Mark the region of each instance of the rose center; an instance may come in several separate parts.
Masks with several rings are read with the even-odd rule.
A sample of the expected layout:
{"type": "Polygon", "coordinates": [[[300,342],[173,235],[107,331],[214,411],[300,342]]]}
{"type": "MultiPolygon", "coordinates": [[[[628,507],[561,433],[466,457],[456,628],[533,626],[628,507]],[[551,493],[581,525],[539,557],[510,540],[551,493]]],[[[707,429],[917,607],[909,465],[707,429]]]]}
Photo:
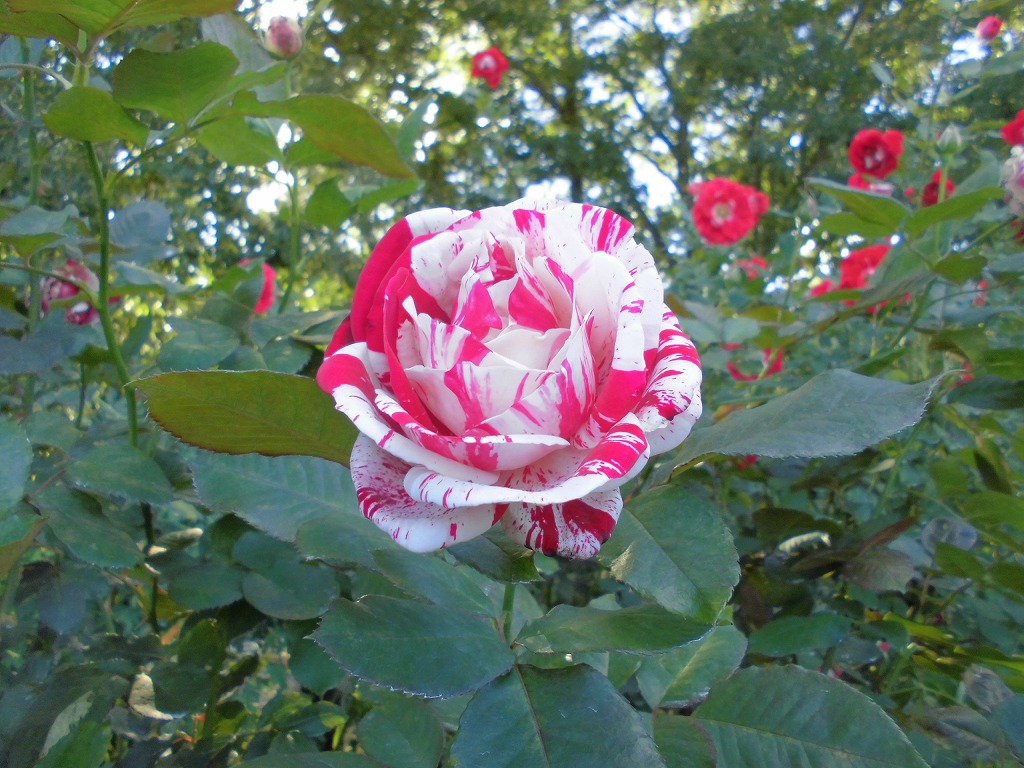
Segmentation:
{"type": "Polygon", "coordinates": [[[733,204],[726,202],[722,202],[713,206],[711,213],[713,221],[716,225],[720,225],[726,222],[732,217],[733,211],[733,204]]]}

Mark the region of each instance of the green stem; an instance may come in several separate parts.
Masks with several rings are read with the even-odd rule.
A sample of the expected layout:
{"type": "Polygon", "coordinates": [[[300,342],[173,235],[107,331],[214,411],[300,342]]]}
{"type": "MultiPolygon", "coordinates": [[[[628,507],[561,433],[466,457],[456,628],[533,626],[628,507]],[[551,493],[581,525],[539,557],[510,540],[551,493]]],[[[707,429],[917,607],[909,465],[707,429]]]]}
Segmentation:
{"type": "MultiPolygon", "coordinates": [[[[27,63],[4,63],[0,64],[0,70],[7,69],[21,70],[27,73],[33,72],[37,72],[53,79],[61,84],[66,89],[72,87],[72,83],[65,78],[59,73],[41,66],[32,64],[27,63]]],[[[27,48],[23,39],[22,42],[22,50],[24,55],[27,48]]]]}
{"type": "Polygon", "coordinates": [[[289,187],[289,222],[288,279],[278,307],[278,314],[284,313],[292,294],[297,277],[301,272],[304,265],[304,259],[300,255],[299,196],[297,178],[293,174],[292,183],[289,187]]]}
{"type": "Polygon", "coordinates": [[[76,58],[72,81],[73,86],[87,86],[89,80],[91,61],[91,51],[88,45],[88,36],[84,30],[79,30],[77,50],[81,52],[76,58]]]}
{"type": "Polygon", "coordinates": [[[138,432],[135,391],[130,385],[131,379],[120,348],[110,312],[110,267],[111,249],[108,213],[109,207],[103,171],[92,142],[85,142],[86,150],[91,168],[98,206],[99,247],[100,251],[99,288],[96,307],[99,314],[105,339],[115,367],[126,401],[130,443],[135,448],[138,444],[138,432]]]}
{"type": "Polygon", "coordinates": [[[502,610],[503,616],[503,636],[506,642],[511,643],[512,625],[514,609],[514,604],[516,583],[507,583],[505,587],[502,610]]]}

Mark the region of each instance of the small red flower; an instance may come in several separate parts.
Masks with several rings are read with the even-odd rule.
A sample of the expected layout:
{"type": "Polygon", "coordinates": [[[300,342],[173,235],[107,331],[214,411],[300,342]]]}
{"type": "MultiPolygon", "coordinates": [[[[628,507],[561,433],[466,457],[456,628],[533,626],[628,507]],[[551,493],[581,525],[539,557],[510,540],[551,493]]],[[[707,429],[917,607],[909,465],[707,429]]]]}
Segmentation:
{"type": "Polygon", "coordinates": [[[1012,224],[1014,231],[1013,238],[1024,245],[1024,220],[1015,220],[1012,224]]]}
{"type": "Polygon", "coordinates": [[[859,173],[855,173],[848,178],[847,185],[854,188],[879,194],[890,195],[894,193],[894,187],[890,184],[876,181],[871,179],[867,179],[859,173]]]}
{"type": "Polygon", "coordinates": [[[710,244],[729,245],[738,242],[752,230],[770,206],[770,201],[763,192],[725,178],[714,178],[707,181],[689,185],[688,191],[696,197],[692,209],[694,225],[704,240],[710,244]]]}
{"type": "Polygon", "coordinates": [[[265,49],[276,57],[287,59],[294,58],[301,50],[304,40],[303,29],[296,20],[283,16],[278,16],[271,19],[266,32],[264,43],[265,49]]]}
{"type": "MultiPolygon", "coordinates": [[[[763,363],[764,369],[755,374],[745,374],[731,361],[725,366],[734,380],[741,381],[755,381],[779,373],[784,369],[783,358],[783,349],[766,349],[762,350],[763,363]]],[[[726,344],[722,346],[727,349],[734,349],[741,346],[737,344],[726,344]]]]}
{"type": "Polygon", "coordinates": [[[824,279],[809,289],[809,295],[812,297],[818,297],[837,289],[836,283],[829,279],[824,279]]]}
{"type": "Polygon", "coordinates": [[[756,455],[747,455],[736,458],[734,462],[736,467],[740,469],[745,469],[751,467],[757,462],[758,456],[756,455]]]}
{"type": "Polygon", "coordinates": [[[1002,28],[1003,22],[999,17],[993,16],[988,16],[979,23],[976,29],[976,35],[983,40],[990,41],[998,36],[1002,28]]]}
{"type": "Polygon", "coordinates": [[[989,285],[987,280],[983,279],[978,282],[977,287],[978,291],[973,301],[974,306],[984,306],[987,302],[987,289],[989,285]]]}
{"type": "Polygon", "coordinates": [[[736,262],[736,266],[741,269],[748,280],[752,280],[758,278],[762,273],[768,269],[768,263],[761,255],[755,255],[748,259],[741,259],[736,262]]]}
{"type": "Polygon", "coordinates": [[[1004,140],[1011,145],[1024,145],[1024,110],[1019,111],[1014,119],[1002,127],[1001,134],[1004,140]]]}
{"type": "Polygon", "coordinates": [[[500,84],[503,75],[509,68],[509,62],[497,47],[491,47],[485,51],[475,54],[472,59],[471,77],[484,79],[491,89],[497,88],[500,84]]]}
{"type": "Polygon", "coordinates": [[[852,165],[857,172],[882,179],[896,169],[903,150],[903,133],[897,130],[881,131],[875,129],[862,129],[854,137],[849,147],[849,158],[852,165]]]}
{"type": "MultiPolygon", "coordinates": [[[[83,292],[78,286],[54,277],[46,277],[42,283],[41,309],[45,314],[53,302],[72,299],[83,292]]],[[[56,269],[56,273],[74,280],[84,285],[94,294],[99,291],[99,279],[95,273],[77,261],[69,259],[56,269]]],[[[83,297],[83,300],[66,307],[64,315],[67,321],[76,325],[87,325],[97,322],[100,318],[98,310],[83,297]]],[[[114,297],[110,302],[117,301],[114,297]]]]}
{"type": "MultiPolygon", "coordinates": [[[[261,265],[263,276],[263,283],[260,295],[253,310],[255,314],[261,314],[269,310],[274,304],[276,297],[276,270],[264,261],[261,265]]],[[[251,263],[252,259],[244,259],[238,263],[244,267],[251,263]]]]}
{"type": "Polygon", "coordinates": [[[840,290],[859,289],[866,287],[868,281],[891,248],[883,244],[868,247],[853,251],[840,263],[840,290]]]}
{"type": "MultiPolygon", "coordinates": [[[[942,174],[942,170],[936,170],[931,179],[922,189],[921,196],[921,207],[928,207],[939,203],[939,187],[942,174]]],[[[945,192],[942,200],[949,199],[955,190],[955,184],[951,179],[947,178],[945,182],[945,192]]]]}

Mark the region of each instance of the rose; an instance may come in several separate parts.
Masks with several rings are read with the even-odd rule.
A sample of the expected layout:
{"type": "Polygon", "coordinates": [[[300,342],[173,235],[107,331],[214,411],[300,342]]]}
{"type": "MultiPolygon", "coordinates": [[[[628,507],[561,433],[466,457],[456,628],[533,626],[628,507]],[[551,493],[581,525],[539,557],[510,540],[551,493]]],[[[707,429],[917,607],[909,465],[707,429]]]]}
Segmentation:
{"type": "MultiPolygon", "coordinates": [[[[734,362],[728,362],[726,368],[735,381],[756,381],[780,372],[785,368],[783,360],[784,352],[782,348],[776,349],[762,349],[762,357],[763,363],[762,370],[752,374],[743,373],[734,362]]],[[[738,344],[724,344],[723,347],[728,350],[740,349],[742,345],[738,344]]]]}
{"type": "MultiPolygon", "coordinates": [[[[929,207],[939,203],[939,189],[942,178],[942,169],[935,171],[930,181],[925,184],[921,191],[921,207],[929,207]]],[[[944,186],[944,191],[943,200],[949,199],[955,190],[955,184],[951,179],[946,178],[944,186]]]]}
{"type": "Polygon", "coordinates": [[[1018,217],[1024,217],[1024,146],[1014,146],[1009,157],[1002,166],[1000,177],[1000,183],[1004,190],[1004,199],[1011,211],[1018,217]]]}
{"type": "Polygon", "coordinates": [[[860,289],[866,287],[868,281],[889,251],[891,246],[883,244],[852,251],[840,264],[840,290],[860,289]]]}
{"type": "Polygon", "coordinates": [[[520,202],[476,212],[435,209],[413,214],[393,227],[374,250],[355,288],[350,315],[335,334],[316,379],[359,430],[350,463],[361,511],[405,548],[424,552],[478,536],[499,520],[512,539],[544,553],[580,558],[592,556],[611,533],[622,507],[618,487],[639,472],[650,455],[677,447],[701,413],[698,355],[664,302],[662,282],[652,256],[633,239],[633,227],[614,212],[590,205],[520,202]]]}
{"type": "Polygon", "coordinates": [[[296,20],[282,16],[278,16],[271,19],[266,32],[264,43],[265,49],[276,57],[288,59],[293,58],[301,51],[304,40],[304,36],[302,28],[296,20]]]}
{"type": "Polygon", "coordinates": [[[1001,135],[1006,142],[1011,145],[1024,145],[1024,109],[1017,113],[1016,117],[1001,128],[1001,135]]]}
{"type": "MultiPolygon", "coordinates": [[[[83,292],[79,286],[52,276],[44,279],[41,286],[41,307],[44,313],[48,311],[53,302],[71,300],[83,292]]],[[[99,290],[99,280],[96,274],[75,260],[69,259],[56,269],[57,274],[69,278],[86,287],[91,294],[96,295],[99,290]]],[[[82,301],[75,302],[65,309],[65,317],[67,321],[77,325],[86,325],[94,323],[100,319],[99,312],[84,296],[82,301]]]]}
{"type": "Polygon", "coordinates": [[[688,191],[695,196],[692,212],[694,224],[702,238],[710,244],[728,245],[738,242],[750,232],[770,206],[769,198],[758,190],[725,178],[714,178],[707,181],[689,185],[688,191]]]}
{"type": "Polygon", "coordinates": [[[761,255],[755,255],[747,259],[741,259],[736,262],[736,266],[742,271],[748,280],[753,280],[761,276],[761,274],[769,268],[768,262],[761,255]]]}
{"type": "Polygon", "coordinates": [[[877,194],[888,195],[892,195],[895,189],[893,185],[871,179],[866,179],[861,173],[855,173],[849,177],[847,184],[848,186],[877,194]]]}
{"type": "Polygon", "coordinates": [[[504,72],[508,70],[509,66],[508,60],[497,47],[492,47],[487,50],[474,55],[472,59],[471,77],[484,79],[491,89],[497,88],[500,84],[504,72]]]}
{"type": "Polygon", "coordinates": [[[899,159],[903,149],[903,134],[897,130],[882,132],[876,129],[862,129],[854,137],[849,147],[849,158],[852,165],[858,173],[870,175],[880,179],[885,177],[897,168],[899,159]]]}
{"type": "MultiPolygon", "coordinates": [[[[261,265],[263,281],[260,295],[252,311],[256,314],[262,314],[272,308],[276,297],[276,270],[264,261],[261,265]]],[[[245,267],[253,261],[250,259],[244,259],[239,262],[239,266],[245,267]]]]}
{"type": "Polygon", "coordinates": [[[993,16],[987,16],[978,25],[976,29],[976,36],[984,40],[989,41],[997,37],[1002,27],[1003,22],[999,17],[993,16]]]}

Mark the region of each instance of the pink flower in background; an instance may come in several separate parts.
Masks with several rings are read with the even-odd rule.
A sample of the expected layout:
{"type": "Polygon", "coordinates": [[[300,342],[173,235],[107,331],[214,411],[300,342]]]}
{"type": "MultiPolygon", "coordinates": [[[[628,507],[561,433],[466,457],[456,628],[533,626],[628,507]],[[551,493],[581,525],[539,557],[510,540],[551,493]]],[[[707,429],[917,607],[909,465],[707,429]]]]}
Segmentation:
{"type": "Polygon", "coordinates": [[[847,184],[848,186],[877,194],[892,195],[895,189],[893,185],[871,179],[867,179],[859,173],[855,173],[849,177],[847,184]]]}
{"type": "Polygon", "coordinates": [[[650,455],[677,447],[701,413],[699,359],[664,300],[661,278],[652,255],[633,239],[633,226],[612,211],[589,205],[520,202],[476,212],[436,209],[413,214],[392,227],[374,250],[356,286],[350,314],[334,336],[316,380],[360,431],[351,456],[351,468],[361,511],[406,549],[425,552],[475,537],[499,521],[511,538],[540,552],[578,558],[591,557],[612,533],[623,503],[618,488],[641,470],[650,455]]]}
{"type": "MultiPolygon", "coordinates": [[[[42,297],[41,306],[44,313],[49,311],[50,305],[54,302],[72,299],[82,293],[81,289],[77,286],[54,277],[47,277],[42,282],[42,297]]],[[[84,285],[95,295],[99,290],[99,280],[96,274],[75,260],[68,259],[65,263],[59,266],[55,271],[84,285]]],[[[98,310],[84,297],[79,301],[65,308],[65,317],[68,322],[78,325],[86,325],[94,323],[100,319],[98,310]]]]}
{"type": "Polygon", "coordinates": [[[472,59],[472,65],[471,76],[483,79],[491,89],[497,88],[500,84],[503,75],[509,68],[509,63],[498,47],[491,47],[485,51],[475,54],[472,59]]]}
{"type": "Polygon", "coordinates": [[[287,59],[294,58],[301,50],[304,40],[303,30],[300,24],[294,19],[282,16],[272,18],[265,35],[264,44],[266,50],[277,57],[287,59]]]}
{"type": "Polygon", "coordinates": [[[976,36],[984,40],[990,41],[999,35],[1003,24],[1002,20],[998,17],[989,15],[982,20],[978,25],[976,29],[976,36]]]}
{"type": "MultiPolygon", "coordinates": [[[[263,283],[260,295],[253,310],[255,314],[261,314],[266,312],[273,307],[276,297],[276,270],[264,261],[261,265],[263,277],[263,283]]],[[[244,259],[238,263],[244,267],[251,263],[252,259],[244,259]]]]}
{"type": "MultiPolygon", "coordinates": [[[[1000,183],[1004,191],[1004,200],[1012,212],[1019,217],[1024,217],[1024,146],[1014,146],[1011,151],[1011,155],[1003,164],[1000,175],[1000,183]]],[[[1020,230],[1019,225],[1017,239],[1020,240],[1020,230]]]]}
{"type": "MultiPolygon", "coordinates": [[[[783,358],[783,349],[766,349],[762,350],[763,365],[765,369],[752,374],[744,373],[731,361],[727,363],[726,367],[733,379],[739,381],[755,381],[780,372],[784,369],[783,358]]],[[[741,348],[741,344],[723,344],[724,349],[731,350],[741,348]]]]}
{"type": "Polygon", "coordinates": [[[736,266],[741,269],[748,280],[752,280],[760,277],[763,272],[767,270],[769,266],[767,261],[761,255],[755,255],[747,259],[741,259],[736,262],[736,266]]]}
{"type": "Polygon", "coordinates": [[[707,181],[690,185],[688,191],[696,197],[692,209],[694,225],[703,239],[710,244],[729,245],[739,241],[753,229],[771,204],[765,193],[725,178],[714,178],[707,181]]]}
{"type": "MultiPolygon", "coordinates": [[[[939,190],[942,174],[942,170],[936,170],[931,179],[922,189],[921,194],[921,207],[929,207],[939,203],[939,190]]],[[[955,185],[953,181],[947,177],[945,181],[943,200],[949,199],[955,191],[955,185]]]]}
{"type": "Polygon", "coordinates": [[[858,173],[872,176],[879,179],[884,178],[896,169],[903,150],[903,133],[897,130],[881,131],[875,129],[862,129],[854,137],[849,147],[849,158],[852,165],[858,173]]]}
{"type": "Polygon", "coordinates": [[[1024,110],[1020,110],[1017,114],[1015,118],[1001,128],[1001,135],[1006,142],[1011,145],[1024,145],[1024,110]]]}

